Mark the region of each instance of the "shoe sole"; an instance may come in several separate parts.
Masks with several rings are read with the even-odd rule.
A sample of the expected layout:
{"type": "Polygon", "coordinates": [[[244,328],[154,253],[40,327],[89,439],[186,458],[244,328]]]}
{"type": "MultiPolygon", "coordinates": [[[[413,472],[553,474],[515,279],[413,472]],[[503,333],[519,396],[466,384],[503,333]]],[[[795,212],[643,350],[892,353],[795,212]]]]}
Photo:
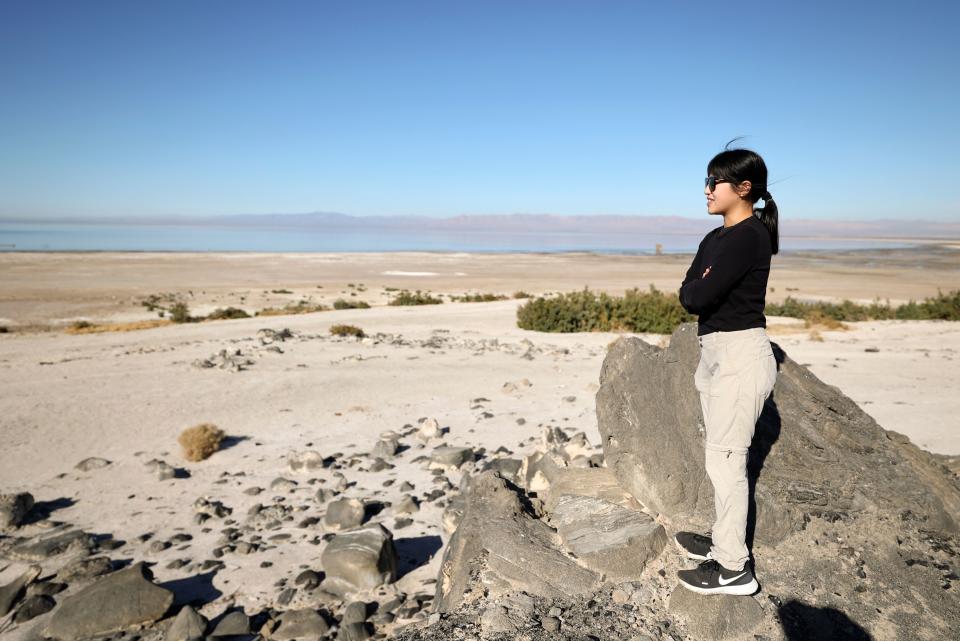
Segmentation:
{"type": "Polygon", "coordinates": [[[754,594],[759,589],[759,585],[754,577],[749,583],[740,585],[722,586],[710,589],[691,585],[682,580],[679,581],[682,586],[692,591],[702,594],[725,594],[747,596],[754,594]]]}
{"type": "Polygon", "coordinates": [[[676,546],[681,552],[685,553],[687,557],[691,559],[704,560],[711,558],[709,555],[709,551],[707,556],[699,555],[689,551],[688,549],[682,546],[674,535],[673,540],[676,546]]]}

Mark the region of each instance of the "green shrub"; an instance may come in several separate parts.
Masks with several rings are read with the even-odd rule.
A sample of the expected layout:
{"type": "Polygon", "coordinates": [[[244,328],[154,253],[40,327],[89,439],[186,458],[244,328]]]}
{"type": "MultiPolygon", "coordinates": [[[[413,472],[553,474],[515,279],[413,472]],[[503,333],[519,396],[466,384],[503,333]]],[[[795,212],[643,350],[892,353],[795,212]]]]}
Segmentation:
{"type": "Polygon", "coordinates": [[[245,310],[233,307],[229,307],[225,308],[217,308],[205,317],[208,320],[236,319],[239,318],[249,318],[250,316],[245,310]]]}
{"type": "Polygon", "coordinates": [[[331,325],[330,330],[331,334],[342,336],[352,335],[362,339],[365,335],[361,328],[355,326],[343,324],[331,325]]]}
{"type": "Polygon", "coordinates": [[[597,295],[585,287],[583,291],[564,293],[554,297],[537,297],[526,302],[517,310],[517,326],[523,329],[548,332],[625,331],[641,333],[671,333],[679,324],[697,319],[684,310],[675,294],[667,294],[659,291],[651,284],[648,292],[641,292],[637,287],[626,291],[623,297],[611,296],[604,292],[597,295]]]}
{"type": "Polygon", "coordinates": [[[509,298],[505,295],[503,295],[488,293],[478,293],[476,294],[465,294],[462,296],[450,296],[451,300],[465,302],[486,302],[499,300],[503,300],[509,298]]]}
{"type": "Polygon", "coordinates": [[[364,301],[349,301],[339,298],[333,302],[334,309],[343,309],[366,308],[370,308],[370,305],[364,301]]]}
{"type": "Polygon", "coordinates": [[[871,304],[858,304],[846,299],[838,303],[816,301],[806,302],[797,300],[789,296],[781,303],[767,303],[764,311],[766,315],[800,318],[805,320],[830,319],[837,321],[898,320],[960,320],[960,290],[953,290],[945,295],[938,289],[938,296],[918,302],[911,300],[907,303],[892,308],[888,300],[882,304],[877,296],[871,304]]]}
{"type": "Polygon", "coordinates": [[[294,293],[290,290],[286,289],[273,289],[275,290],[271,290],[270,289],[271,293],[278,294],[290,294],[294,293]]]}
{"type": "Polygon", "coordinates": [[[438,298],[432,297],[427,293],[422,293],[419,289],[413,294],[404,288],[387,304],[392,305],[412,305],[435,304],[440,304],[444,301],[438,298]]]}
{"type": "Polygon", "coordinates": [[[281,308],[265,308],[256,312],[256,316],[267,316],[286,315],[310,313],[329,310],[329,308],[322,304],[317,304],[302,299],[294,303],[289,303],[281,308]]]}
{"type": "Polygon", "coordinates": [[[188,306],[183,302],[176,302],[169,308],[170,318],[174,323],[185,323],[194,321],[196,319],[190,316],[188,306]]]}

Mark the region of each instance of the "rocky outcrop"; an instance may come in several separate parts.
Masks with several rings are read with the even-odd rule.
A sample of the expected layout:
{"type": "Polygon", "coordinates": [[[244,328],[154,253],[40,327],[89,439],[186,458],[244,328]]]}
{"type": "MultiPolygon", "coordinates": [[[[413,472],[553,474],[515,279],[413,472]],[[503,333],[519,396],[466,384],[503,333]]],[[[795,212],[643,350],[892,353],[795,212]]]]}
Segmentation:
{"type": "Polygon", "coordinates": [[[519,590],[541,595],[566,596],[588,592],[597,588],[601,581],[599,574],[578,564],[574,559],[559,549],[560,541],[556,532],[542,521],[522,490],[493,471],[484,471],[470,479],[464,493],[464,511],[456,530],[445,548],[435,594],[434,609],[441,612],[454,609],[466,601],[519,590]]]}
{"type": "MultiPolygon", "coordinates": [[[[835,386],[827,385],[774,345],[779,371],[776,385],[758,421],[748,463],[751,485],[755,487],[755,538],[772,546],[799,529],[810,516],[883,512],[895,515],[908,511],[922,519],[928,527],[957,533],[960,520],[960,487],[938,460],[905,443],[902,436],[885,430],[835,386]]],[[[603,363],[597,395],[597,413],[605,459],[621,485],[649,509],[660,514],[677,528],[708,530],[713,521],[713,491],[704,469],[704,428],[699,396],[692,379],[700,357],[695,324],[687,323],[676,329],[666,350],[632,337],[619,338],[611,347],[603,363]]]]}

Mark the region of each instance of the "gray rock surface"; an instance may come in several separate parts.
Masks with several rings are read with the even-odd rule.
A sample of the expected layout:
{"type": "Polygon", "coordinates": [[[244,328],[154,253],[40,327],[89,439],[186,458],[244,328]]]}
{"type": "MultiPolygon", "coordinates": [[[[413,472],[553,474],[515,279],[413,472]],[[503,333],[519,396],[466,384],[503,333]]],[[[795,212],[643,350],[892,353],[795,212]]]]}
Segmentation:
{"type": "Polygon", "coordinates": [[[678,585],[672,592],[667,605],[668,610],[675,615],[683,618],[694,637],[706,641],[720,641],[743,638],[760,624],[764,617],[764,611],[754,597],[723,595],[702,595],[686,589],[678,585]]]}
{"type": "Polygon", "coordinates": [[[112,462],[108,460],[100,457],[89,457],[82,460],[75,465],[76,470],[87,472],[103,468],[112,462]]]}
{"type": "Polygon", "coordinates": [[[319,452],[312,450],[291,453],[288,458],[288,466],[290,471],[294,473],[311,473],[323,470],[323,457],[319,452]]]}
{"type": "Polygon", "coordinates": [[[467,461],[473,460],[474,453],[471,447],[451,446],[441,446],[433,449],[430,458],[430,468],[452,469],[456,469],[460,467],[467,461]]]}
{"type": "Polygon", "coordinates": [[[374,522],[360,528],[336,534],[328,543],[321,554],[321,564],[326,575],[321,585],[321,589],[342,596],[395,581],[397,577],[397,556],[392,534],[389,530],[379,523],[374,522]]]}
{"type": "Polygon", "coordinates": [[[600,498],[567,494],[559,498],[550,514],[550,522],[557,530],[562,540],[564,548],[573,553],[582,564],[602,574],[605,580],[628,580],[639,575],[648,561],[658,555],[667,543],[665,528],[640,510],[628,508],[600,498]]]}
{"type": "Polygon", "coordinates": [[[243,636],[247,635],[251,632],[250,619],[246,613],[241,610],[231,610],[223,615],[216,624],[213,630],[210,634],[211,637],[220,637],[243,636]]]}
{"type": "Polygon", "coordinates": [[[488,597],[514,590],[524,590],[531,594],[562,596],[587,592],[596,588],[600,582],[599,574],[577,564],[575,560],[559,549],[560,541],[556,532],[540,519],[525,502],[522,490],[493,471],[486,471],[471,477],[464,493],[465,503],[463,515],[456,530],[445,548],[437,583],[434,604],[435,611],[444,612],[454,609],[467,600],[479,598],[486,592],[488,597]]]}
{"type": "Polygon", "coordinates": [[[365,507],[363,502],[354,498],[342,498],[330,502],[327,506],[327,510],[324,519],[324,523],[331,527],[344,530],[360,526],[363,522],[365,517],[365,507]]]}
{"type": "Polygon", "coordinates": [[[17,602],[24,594],[25,590],[40,574],[42,570],[41,566],[37,565],[32,565],[22,574],[11,582],[0,587],[0,618],[9,613],[17,602]]]}
{"type": "Polygon", "coordinates": [[[139,626],[152,623],[162,618],[173,602],[173,592],[152,583],[152,574],[143,562],[138,562],[129,567],[104,576],[80,591],[66,598],[54,611],[45,631],[45,636],[68,641],[133,629],[139,626]]]}
{"type": "Polygon", "coordinates": [[[17,492],[19,493],[0,494],[0,529],[6,529],[18,527],[23,521],[27,514],[34,505],[34,498],[29,492],[17,492]]]}
{"type": "Polygon", "coordinates": [[[96,546],[96,541],[93,536],[81,530],[74,529],[65,531],[61,530],[42,534],[32,538],[19,541],[10,548],[7,554],[12,558],[27,561],[43,561],[55,556],[68,553],[82,555],[89,554],[96,546]]]}
{"type": "Polygon", "coordinates": [[[329,630],[329,625],[322,615],[314,609],[306,608],[307,609],[292,610],[284,612],[280,615],[278,627],[270,634],[270,638],[279,641],[291,641],[305,639],[317,639],[325,636],[329,630]]]}
{"type": "Polygon", "coordinates": [[[199,614],[194,608],[189,605],[185,605],[178,613],[164,635],[164,641],[189,641],[203,638],[208,624],[206,618],[199,614]]]}
{"type": "MultiPolygon", "coordinates": [[[[943,473],[934,458],[909,451],[837,388],[826,384],[775,346],[779,371],[776,386],[757,424],[748,466],[756,485],[756,539],[768,544],[777,544],[802,526],[805,514],[831,512],[855,513],[877,509],[894,513],[905,508],[924,515],[928,526],[956,532],[960,521],[960,495],[956,479],[943,473]]],[[[596,404],[605,459],[620,483],[646,507],[665,516],[679,528],[706,531],[713,521],[713,490],[704,470],[704,435],[699,396],[692,379],[700,356],[695,323],[679,325],[665,350],[633,337],[620,338],[611,346],[602,366],[596,404]]]]}

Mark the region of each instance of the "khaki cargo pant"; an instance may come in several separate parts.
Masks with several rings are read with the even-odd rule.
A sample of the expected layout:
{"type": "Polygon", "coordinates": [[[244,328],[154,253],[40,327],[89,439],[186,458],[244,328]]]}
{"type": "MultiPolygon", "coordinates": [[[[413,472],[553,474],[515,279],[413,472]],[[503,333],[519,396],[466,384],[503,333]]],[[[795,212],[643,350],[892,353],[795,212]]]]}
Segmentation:
{"type": "Polygon", "coordinates": [[[694,378],[700,397],[705,427],[705,468],[714,488],[716,517],[712,532],[711,556],[728,569],[741,570],[749,559],[749,552],[745,544],[748,503],[747,457],[757,421],[776,381],[777,365],[765,328],[760,327],[737,331],[714,332],[698,337],[700,345],[700,359],[694,378]]]}

